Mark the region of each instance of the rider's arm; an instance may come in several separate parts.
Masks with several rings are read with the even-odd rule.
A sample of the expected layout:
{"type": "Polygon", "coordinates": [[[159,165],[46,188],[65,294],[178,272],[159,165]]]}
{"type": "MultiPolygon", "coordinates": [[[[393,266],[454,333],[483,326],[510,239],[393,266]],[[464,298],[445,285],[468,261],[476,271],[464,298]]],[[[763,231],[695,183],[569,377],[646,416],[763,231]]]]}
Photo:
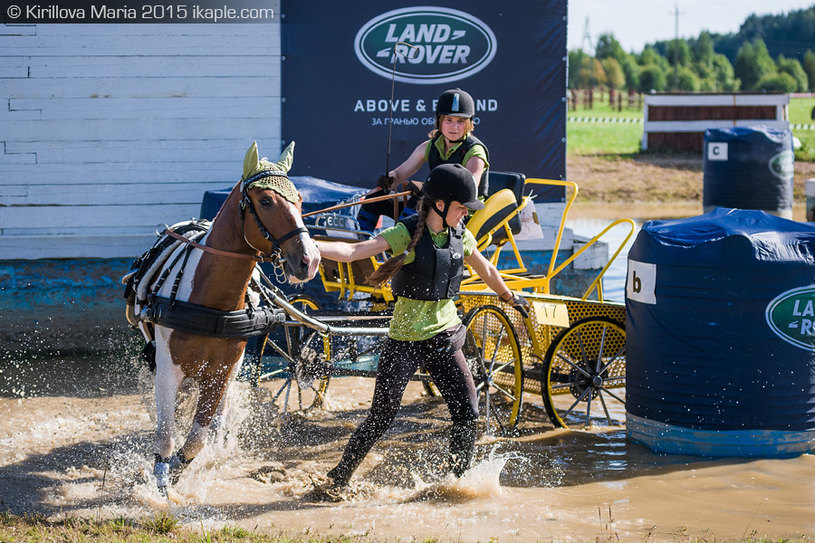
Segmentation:
{"type": "Polygon", "coordinates": [[[466,169],[472,173],[474,178],[478,185],[478,180],[480,180],[486,166],[486,162],[482,158],[475,156],[469,159],[464,165],[466,169]]]}
{"type": "Polygon", "coordinates": [[[484,171],[489,165],[486,150],[481,144],[472,146],[468,152],[464,156],[462,164],[472,173],[477,183],[479,190],[479,196],[483,197],[487,196],[481,191],[487,191],[488,187],[486,183],[481,183],[481,177],[484,171]]]}
{"type": "Polygon", "coordinates": [[[400,184],[408,181],[410,177],[417,172],[426,161],[425,152],[428,142],[426,141],[421,143],[402,164],[390,172],[390,175],[396,180],[396,184],[400,184]]]}
{"type": "Polygon", "coordinates": [[[520,313],[523,318],[528,318],[530,314],[531,308],[530,303],[522,296],[513,292],[505,283],[496,267],[485,258],[481,253],[476,250],[464,259],[485,283],[498,295],[500,299],[509,304],[520,313]]]}
{"type": "Polygon", "coordinates": [[[383,236],[379,235],[371,239],[356,243],[317,240],[316,243],[321,255],[321,257],[340,262],[351,262],[371,257],[388,250],[390,246],[383,236]]]}
{"type": "Polygon", "coordinates": [[[485,258],[479,251],[475,250],[468,256],[464,259],[467,264],[471,266],[481,280],[492,290],[503,299],[511,295],[511,291],[505,283],[496,267],[485,258]]]}

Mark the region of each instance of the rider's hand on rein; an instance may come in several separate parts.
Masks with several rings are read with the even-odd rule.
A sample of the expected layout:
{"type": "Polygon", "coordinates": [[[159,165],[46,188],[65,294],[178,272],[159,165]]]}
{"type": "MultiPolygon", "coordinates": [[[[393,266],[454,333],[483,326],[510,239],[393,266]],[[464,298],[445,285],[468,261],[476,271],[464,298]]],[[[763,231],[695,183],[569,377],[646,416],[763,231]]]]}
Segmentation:
{"type": "Polygon", "coordinates": [[[529,318],[529,313],[530,303],[523,296],[516,294],[511,291],[508,291],[503,294],[500,297],[503,301],[511,305],[515,310],[519,312],[524,319],[529,318]]]}

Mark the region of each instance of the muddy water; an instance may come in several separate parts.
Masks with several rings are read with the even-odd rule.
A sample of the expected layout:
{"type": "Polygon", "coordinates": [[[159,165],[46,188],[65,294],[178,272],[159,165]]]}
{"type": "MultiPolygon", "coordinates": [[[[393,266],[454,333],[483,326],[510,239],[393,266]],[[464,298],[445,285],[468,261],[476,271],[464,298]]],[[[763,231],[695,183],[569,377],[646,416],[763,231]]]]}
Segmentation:
{"type": "MultiPolygon", "coordinates": [[[[687,537],[740,539],[754,534],[789,537],[815,536],[815,458],[811,454],[784,460],[716,460],[654,454],[639,445],[627,443],[623,428],[596,428],[590,431],[555,431],[529,397],[519,438],[480,438],[474,468],[460,481],[449,481],[440,470],[446,446],[446,409],[441,401],[423,396],[421,386],[411,383],[398,421],[362,465],[344,502],[337,504],[312,503],[307,494],[312,482],[335,464],[350,433],[365,415],[372,388],[370,378],[334,378],[327,408],[284,414],[270,401],[281,381],[256,389],[240,383],[231,391],[227,430],[196,458],[166,501],[154,489],[151,446],[153,427],[151,376],[137,361],[106,357],[43,357],[22,359],[8,353],[0,362],[0,509],[70,516],[137,517],[168,509],[192,529],[214,529],[226,524],[271,532],[364,535],[383,540],[435,538],[440,541],[631,540],[681,540],[687,537]]],[[[192,387],[178,407],[180,412],[189,410],[196,393],[192,387]]]]}

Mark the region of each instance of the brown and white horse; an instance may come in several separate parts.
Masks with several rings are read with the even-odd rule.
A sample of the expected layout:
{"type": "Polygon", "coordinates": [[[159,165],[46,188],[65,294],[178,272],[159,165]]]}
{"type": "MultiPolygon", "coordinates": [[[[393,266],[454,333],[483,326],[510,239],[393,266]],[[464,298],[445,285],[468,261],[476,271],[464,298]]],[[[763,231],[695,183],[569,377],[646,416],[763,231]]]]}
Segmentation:
{"type": "MultiPolygon", "coordinates": [[[[291,163],[290,145],[288,163],[284,160],[276,164],[257,159],[257,147],[254,142],[245,157],[242,180],[232,190],[204,238],[199,241],[186,259],[178,259],[168,277],[176,277],[179,266],[184,266],[174,299],[222,311],[243,310],[248,286],[256,262],[276,256],[289,282],[308,281],[316,275],[320,259],[318,249],[305,228],[301,215],[301,200],[293,185],[279,187],[292,182],[285,176],[291,163]],[[258,181],[271,177],[277,186],[258,181]]],[[[159,490],[165,494],[167,487],[202,449],[209,430],[228,385],[239,369],[247,342],[245,338],[214,337],[185,332],[155,325],[156,362],[155,395],[157,415],[157,431],[155,441],[155,473],[159,490]],[[200,391],[192,425],[184,444],[174,451],[173,427],[176,396],[181,384],[187,377],[196,380],[200,391]]],[[[157,296],[169,297],[173,281],[165,281],[157,296]]],[[[176,251],[190,249],[183,243],[176,251]]],[[[177,259],[172,255],[166,262],[172,262],[177,259]]]]}

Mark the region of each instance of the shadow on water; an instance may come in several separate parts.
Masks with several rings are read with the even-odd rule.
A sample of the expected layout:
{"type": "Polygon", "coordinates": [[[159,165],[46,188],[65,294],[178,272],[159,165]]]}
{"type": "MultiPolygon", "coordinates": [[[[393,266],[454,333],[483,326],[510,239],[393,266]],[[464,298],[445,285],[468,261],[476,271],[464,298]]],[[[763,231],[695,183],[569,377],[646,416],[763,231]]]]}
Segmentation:
{"type": "Polygon", "coordinates": [[[11,398],[49,396],[70,396],[80,398],[104,397],[113,394],[134,393],[137,386],[137,370],[134,364],[140,363],[137,350],[129,348],[123,349],[100,351],[75,351],[55,352],[42,350],[30,351],[0,351],[0,397],[11,398]]]}

